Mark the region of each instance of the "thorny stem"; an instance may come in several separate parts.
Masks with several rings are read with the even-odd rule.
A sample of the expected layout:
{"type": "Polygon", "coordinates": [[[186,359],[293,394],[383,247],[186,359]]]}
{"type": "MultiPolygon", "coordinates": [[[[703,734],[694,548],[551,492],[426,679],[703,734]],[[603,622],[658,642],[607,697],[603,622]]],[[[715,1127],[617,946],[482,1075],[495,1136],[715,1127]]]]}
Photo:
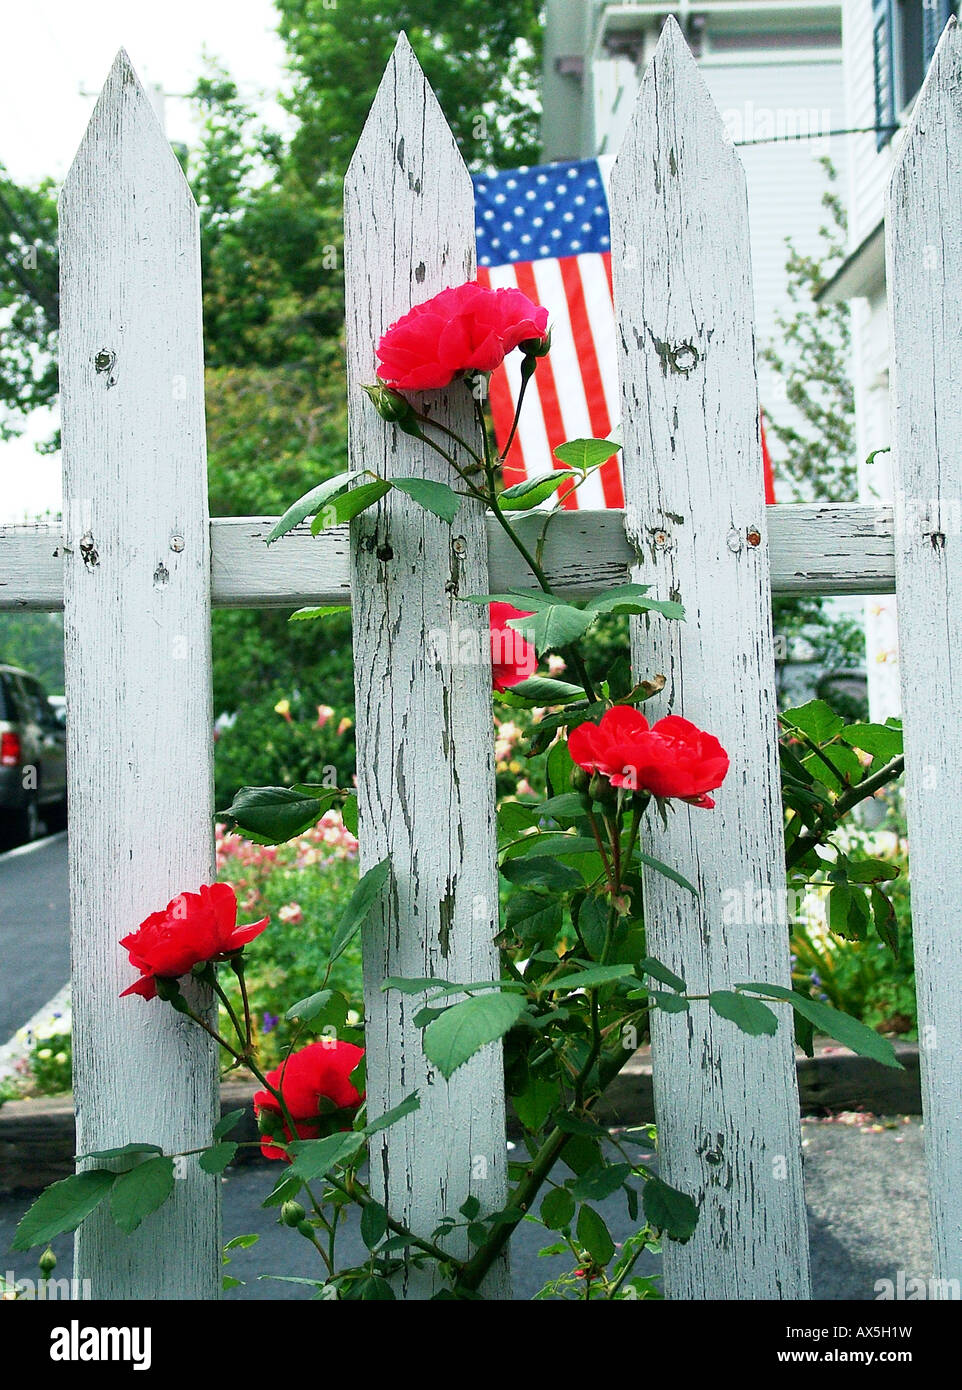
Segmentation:
{"type": "MultiPolygon", "coordinates": [[[[834,802],[831,808],[831,818],[837,823],[853,808],[898,777],[904,769],[904,756],[899,756],[870,777],[853,787],[834,802]]],[[[790,870],[810,851],[822,843],[825,835],[830,832],[827,814],[819,817],[814,833],[798,836],[786,853],[786,868],[790,870]]]]}

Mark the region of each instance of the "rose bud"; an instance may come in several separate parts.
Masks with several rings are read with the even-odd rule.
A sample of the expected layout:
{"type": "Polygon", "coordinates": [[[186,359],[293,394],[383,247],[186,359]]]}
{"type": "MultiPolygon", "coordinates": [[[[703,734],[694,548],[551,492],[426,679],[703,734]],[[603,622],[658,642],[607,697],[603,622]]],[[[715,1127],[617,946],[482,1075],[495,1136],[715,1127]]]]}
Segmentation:
{"type": "Polygon", "coordinates": [[[290,1200],[283,1203],[281,1209],[281,1217],[283,1224],[289,1227],[297,1227],[306,1217],[305,1208],[297,1200],[290,1200]]]}

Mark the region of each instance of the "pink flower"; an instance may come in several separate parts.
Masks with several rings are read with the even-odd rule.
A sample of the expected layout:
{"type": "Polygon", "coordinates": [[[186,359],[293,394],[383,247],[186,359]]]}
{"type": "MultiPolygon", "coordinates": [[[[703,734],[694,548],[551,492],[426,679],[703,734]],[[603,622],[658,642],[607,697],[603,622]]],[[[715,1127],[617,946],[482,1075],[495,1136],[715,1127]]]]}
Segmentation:
{"type": "Polygon", "coordinates": [[[334,713],[334,708],[326,705],[317,705],[318,718],[314,727],[320,729],[330,720],[334,713]]]}
{"type": "Polygon", "coordinates": [[[377,347],[379,380],[406,390],[438,389],[449,384],[458,373],[469,371],[491,372],[500,365],[507,353],[526,340],[545,340],[549,310],[532,302],[518,289],[490,290],[473,281],[445,290],[413,308],[384,333],[377,347]]]}
{"type": "Polygon", "coordinates": [[[293,902],[283,906],[278,911],[278,916],[281,921],[289,925],[299,925],[303,920],[303,913],[299,904],[293,902]]]}

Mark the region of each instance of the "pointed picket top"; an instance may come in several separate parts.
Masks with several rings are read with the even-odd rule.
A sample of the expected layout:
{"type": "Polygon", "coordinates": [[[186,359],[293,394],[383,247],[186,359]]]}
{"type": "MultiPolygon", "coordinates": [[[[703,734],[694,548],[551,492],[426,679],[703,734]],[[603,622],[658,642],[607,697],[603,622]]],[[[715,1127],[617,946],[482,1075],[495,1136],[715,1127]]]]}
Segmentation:
{"type": "Polygon", "coordinates": [[[676,18],[668,16],[654,54],[644,75],[622,144],[611,171],[609,201],[624,199],[643,183],[647,188],[653,184],[659,196],[672,188],[684,189],[689,197],[698,174],[707,178],[709,191],[727,177],[744,186],[744,171],[731,137],[712,98],[676,18]]]}
{"type": "MultiPolygon", "coordinates": [[[[376,290],[380,297],[370,331],[355,339],[361,381],[374,380],[376,337],[411,306],[448,286],[461,283],[475,276],[473,190],[470,175],[436,97],[405,33],[400,33],[344,178],[345,220],[362,231],[366,263],[380,264],[376,290]],[[433,256],[419,260],[420,247],[426,227],[432,228],[433,256]]],[[[357,256],[360,250],[355,239],[352,252],[357,256]]]]}
{"type": "MultiPolygon", "coordinates": [[[[713,811],[681,809],[666,826],[648,825],[646,849],[700,887],[697,901],[654,872],[643,875],[647,948],[700,994],[748,980],[790,984],[783,843],[778,782],[775,677],[755,362],[746,182],[741,164],[676,21],[667,20],[610,179],[612,266],[622,407],[626,531],[638,558],[631,577],[684,604],[685,623],[632,622],[632,662],[638,679],[662,672],[667,682],[648,717],[679,714],[719,737],[732,762],[713,811]]],[[[655,1098],[664,1179],[699,1202],[699,1225],[691,1241],[664,1250],[668,1296],[686,1298],[787,1298],[808,1296],[806,1231],[791,1024],[785,1019],[776,1038],[744,1038],[731,1023],[694,1004],[690,1014],[652,1018],[655,1098]]]]}
{"type": "Polygon", "coordinates": [[[181,190],[193,204],[194,200],[186,179],[158,118],[156,110],[137,74],[125,49],[121,47],[116,56],[93,109],[84,134],[61,189],[61,200],[69,200],[77,183],[85,184],[92,163],[101,179],[107,179],[114,170],[119,177],[124,168],[140,168],[146,178],[164,177],[172,183],[169,195],[181,190]],[[121,142],[136,142],[138,152],[137,161],[123,161],[117,157],[121,142]]]}
{"type": "Polygon", "coordinates": [[[945,151],[950,162],[958,161],[962,147],[962,27],[954,14],[947,23],[932,59],[896,157],[890,184],[890,197],[894,198],[907,179],[912,177],[912,167],[934,147],[945,151]]]}

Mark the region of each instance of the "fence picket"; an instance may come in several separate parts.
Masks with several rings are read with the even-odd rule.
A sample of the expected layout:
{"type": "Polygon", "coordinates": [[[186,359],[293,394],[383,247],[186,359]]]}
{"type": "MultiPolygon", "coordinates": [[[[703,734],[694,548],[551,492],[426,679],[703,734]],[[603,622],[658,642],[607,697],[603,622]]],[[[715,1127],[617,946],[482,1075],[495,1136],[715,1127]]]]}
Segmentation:
{"type": "MultiPolygon", "coordinates": [[[[633,576],[686,605],[686,623],[634,622],[633,661],[638,674],[665,673],[665,697],[646,706],[652,718],[674,711],[717,735],[731,755],[732,771],[712,811],[680,807],[663,829],[649,829],[649,849],[698,886],[698,901],[653,872],[645,875],[647,947],[700,993],[748,980],[788,984],[789,970],[765,509],[761,486],[746,192],[743,172],[676,21],[669,19],[643,83],[634,114],[611,178],[612,252],[622,389],[627,531],[639,557],[633,576]]],[[[653,1025],[655,1095],[664,1178],[701,1202],[698,1231],[684,1247],[665,1242],[666,1289],[675,1298],[799,1298],[808,1296],[808,1254],[791,1021],[785,1016],[776,1038],[747,1037],[700,1003],[687,1016],[656,1014],[653,1025]]]]}
{"type": "Polygon", "coordinates": [[[889,300],[893,345],[892,443],[895,486],[915,524],[896,526],[895,552],[906,766],[906,803],[909,823],[912,915],[927,1167],[936,1278],[962,1280],[962,1017],[958,1002],[962,968],[962,939],[958,926],[958,906],[962,891],[962,829],[952,807],[962,752],[962,542],[958,520],[962,490],[962,407],[956,369],[962,326],[962,31],[954,17],[943,35],[899,153],[889,191],[886,214],[889,300]]]}
{"type": "MultiPolygon", "coordinates": [[[[395,492],[352,524],[352,579],[357,728],[357,771],[363,868],[390,855],[396,879],[380,921],[369,930],[364,945],[369,1107],[376,1117],[417,1089],[422,1108],[372,1141],[371,1179],[380,1198],[419,1235],[430,1235],[443,1212],[454,1212],[473,1193],[487,1212],[502,1206],[507,1192],[502,1047],[490,1045],[445,1082],[423,1056],[421,1032],[412,1022],[422,1000],[380,989],[385,976],[438,976],[456,980],[494,979],[498,974],[493,751],[490,706],[491,679],[486,610],[456,597],[486,591],[488,580],[485,519],[478,505],[465,498],[451,528],[395,492]]],[[[354,467],[450,482],[451,468],[435,454],[378,417],[360,387],[375,380],[375,345],[382,332],[413,304],[474,275],[473,191],[467,169],[406,38],[402,34],[387,68],[345,180],[345,263],[350,455],[354,467]]],[[[471,397],[460,382],[442,397],[425,396],[425,405],[465,438],[473,431],[471,397]]],[[[430,1276],[412,1270],[400,1285],[406,1297],[428,1296],[430,1276]]],[[[507,1297],[507,1263],[491,1271],[486,1296],[507,1297]]]]}
{"type": "MultiPolygon", "coordinates": [[[[143,1140],[176,1152],[209,1142],[215,1109],[216,1061],[213,1044],[189,1021],[157,1003],[117,996],[134,978],[118,939],[177,893],[213,879],[209,568],[199,246],[196,205],[143,89],[122,51],[113,65],[61,195],[61,367],[64,462],[64,604],[69,776],[72,989],[78,1153],[143,1140]]],[[[93,1298],[217,1298],[220,1285],[219,1182],[190,1158],[169,1202],[130,1238],[101,1210],[82,1225],[77,1237],[76,1274],[90,1279],[93,1298]]]]}

